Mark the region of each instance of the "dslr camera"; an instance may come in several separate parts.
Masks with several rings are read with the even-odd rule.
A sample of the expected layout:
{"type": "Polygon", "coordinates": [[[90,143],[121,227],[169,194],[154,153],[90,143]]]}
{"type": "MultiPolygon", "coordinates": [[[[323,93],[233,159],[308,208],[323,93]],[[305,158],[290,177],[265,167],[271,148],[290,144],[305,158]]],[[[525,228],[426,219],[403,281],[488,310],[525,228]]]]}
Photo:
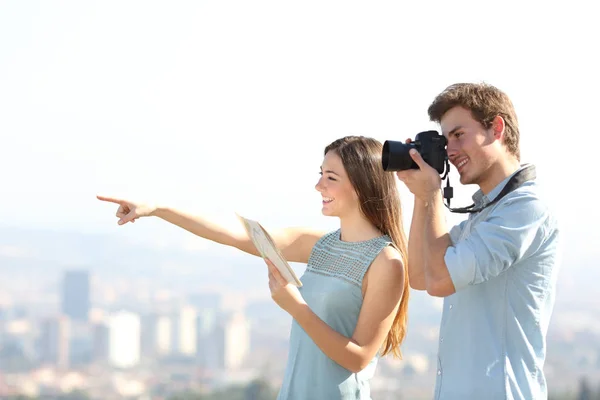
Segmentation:
{"type": "Polygon", "coordinates": [[[438,171],[439,175],[443,173],[447,164],[448,158],[446,149],[447,139],[436,131],[431,130],[418,133],[415,138],[411,143],[405,143],[397,141],[385,141],[383,146],[382,157],[382,163],[384,171],[400,171],[410,169],[419,169],[419,168],[408,152],[413,148],[417,150],[425,162],[438,171]]]}

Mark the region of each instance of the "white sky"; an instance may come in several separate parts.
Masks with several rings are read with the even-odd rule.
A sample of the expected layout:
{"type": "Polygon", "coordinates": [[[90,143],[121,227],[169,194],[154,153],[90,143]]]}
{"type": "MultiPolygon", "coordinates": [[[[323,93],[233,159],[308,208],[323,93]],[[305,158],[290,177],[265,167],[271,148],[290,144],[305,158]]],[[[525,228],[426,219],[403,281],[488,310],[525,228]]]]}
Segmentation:
{"type": "MultiPolygon", "coordinates": [[[[590,221],[599,221],[595,175],[598,170],[598,95],[600,87],[598,52],[599,24],[589,2],[499,2],[461,1],[447,2],[217,1],[39,2],[14,0],[0,2],[0,225],[115,232],[114,208],[94,200],[95,193],[165,201],[193,210],[223,214],[237,211],[268,226],[307,225],[335,228],[337,221],[320,216],[320,197],[314,189],[324,147],[333,140],[352,133],[383,139],[401,140],[436,126],[428,121],[426,110],[435,95],[448,85],[460,81],[486,81],[506,91],[515,103],[521,125],[523,161],[535,163],[550,201],[560,213],[571,241],[582,243],[580,251],[599,254],[586,246],[597,235],[590,221]]],[[[121,229],[120,234],[151,235],[155,239],[175,232],[154,221],[121,229]]],[[[454,206],[466,205],[475,187],[455,187],[454,206]]],[[[401,188],[406,220],[410,220],[412,198],[401,188]]]]}

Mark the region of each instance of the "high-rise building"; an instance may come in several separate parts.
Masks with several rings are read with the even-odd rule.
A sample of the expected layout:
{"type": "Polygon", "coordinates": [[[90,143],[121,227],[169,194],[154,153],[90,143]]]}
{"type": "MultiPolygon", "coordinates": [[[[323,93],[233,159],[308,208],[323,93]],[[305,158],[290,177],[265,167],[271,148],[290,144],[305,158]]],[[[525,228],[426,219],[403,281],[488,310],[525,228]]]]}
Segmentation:
{"type": "Polygon", "coordinates": [[[195,309],[190,306],[182,306],[176,310],[176,311],[172,316],[173,329],[172,330],[172,345],[174,356],[193,357],[196,355],[197,343],[197,314],[195,309]]]}
{"type": "Polygon", "coordinates": [[[244,313],[240,311],[225,314],[215,330],[215,346],[217,350],[216,367],[226,370],[235,370],[241,367],[250,349],[250,325],[244,313]]]}
{"type": "Polygon", "coordinates": [[[64,273],[64,277],[62,291],[62,309],[63,313],[73,320],[76,321],[87,321],[90,308],[90,281],[89,272],[85,270],[69,270],[64,273]]]}
{"type": "Polygon", "coordinates": [[[40,360],[44,363],[48,363],[66,369],[69,365],[69,360],[70,354],[69,350],[70,344],[70,324],[68,318],[64,316],[46,318],[42,323],[40,339],[40,360]]]}
{"type": "Polygon", "coordinates": [[[97,321],[93,326],[93,340],[92,359],[96,362],[104,363],[108,361],[109,352],[110,330],[108,324],[103,321],[97,321]]]}
{"type": "Polygon", "coordinates": [[[214,309],[203,309],[198,312],[197,323],[197,361],[200,366],[204,368],[209,368],[217,365],[218,355],[219,352],[215,345],[221,342],[216,340],[217,335],[223,331],[217,330],[217,323],[218,311],[214,309]]]}
{"type": "Polygon", "coordinates": [[[144,316],[141,322],[142,323],[141,336],[141,350],[142,356],[146,359],[158,359],[169,356],[171,353],[172,337],[172,324],[171,319],[167,316],[157,312],[153,312],[144,316]]]}
{"type": "Polygon", "coordinates": [[[93,328],[94,328],[93,324],[86,321],[70,320],[70,362],[73,367],[86,365],[93,360],[94,342],[93,328]]]}
{"type": "Polygon", "coordinates": [[[139,315],[126,311],[120,311],[110,316],[109,322],[109,340],[108,344],[109,356],[109,360],[111,365],[118,368],[128,368],[136,366],[140,361],[141,343],[140,345],[141,331],[141,321],[139,315]]]}
{"type": "Polygon", "coordinates": [[[196,311],[193,307],[186,305],[178,306],[173,310],[169,312],[154,312],[144,317],[142,321],[143,326],[142,337],[142,353],[145,358],[195,358],[197,349],[197,315],[196,311]]]}

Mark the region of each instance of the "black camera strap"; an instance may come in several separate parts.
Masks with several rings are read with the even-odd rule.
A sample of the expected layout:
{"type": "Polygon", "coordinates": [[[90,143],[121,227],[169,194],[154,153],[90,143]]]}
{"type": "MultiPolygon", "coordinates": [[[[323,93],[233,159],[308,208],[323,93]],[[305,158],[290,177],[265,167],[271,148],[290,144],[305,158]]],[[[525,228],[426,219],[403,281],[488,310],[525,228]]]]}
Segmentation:
{"type": "Polygon", "coordinates": [[[475,209],[475,204],[461,208],[450,208],[450,200],[452,196],[453,189],[450,186],[448,173],[446,173],[447,183],[443,191],[443,195],[447,202],[446,206],[451,212],[458,213],[476,213],[481,211],[485,208],[497,202],[506,195],[519,187],[524,183],[528,181],[536,179],[536,170],[534,165],[530,164],[517,172],[512,176],[498,195],[490,202],[484,206],[475,209]]]}

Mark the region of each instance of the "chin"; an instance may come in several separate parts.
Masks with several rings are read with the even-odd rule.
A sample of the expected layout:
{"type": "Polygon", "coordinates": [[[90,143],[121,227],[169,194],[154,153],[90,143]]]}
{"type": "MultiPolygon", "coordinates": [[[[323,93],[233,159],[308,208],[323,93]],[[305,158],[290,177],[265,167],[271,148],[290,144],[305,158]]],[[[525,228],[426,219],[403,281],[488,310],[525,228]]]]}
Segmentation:
{"type": "Polygon", "coordinates": [[[323,208],[322,210],[322,214],[325,216],[331,216],[333,217],[338,215],[332,210],[330,210],[323,208]]]}
{"type": "Polygon", "coordinates": [[[463,185],[469,185],[474,183],[474,179],[472,178],[467,174],[464,174],[460,176],[460,183],[463,185]]]}

